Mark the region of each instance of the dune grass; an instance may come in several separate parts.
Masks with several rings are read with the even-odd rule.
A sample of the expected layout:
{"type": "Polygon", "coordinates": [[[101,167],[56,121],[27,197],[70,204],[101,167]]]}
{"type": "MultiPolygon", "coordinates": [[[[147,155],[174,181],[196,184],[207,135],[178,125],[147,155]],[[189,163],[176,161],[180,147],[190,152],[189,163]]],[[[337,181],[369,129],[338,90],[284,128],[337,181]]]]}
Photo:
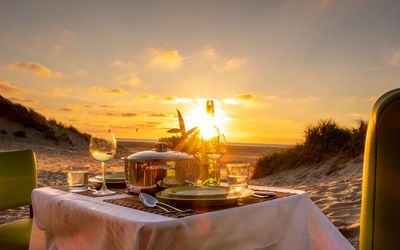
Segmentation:
{"type": "MultiPolygon", "coordinates": [[[[66,125],[53,119],[48,119],[35,111],[20,104],[14,103],[0,95],[0,117],[6,120],[17,123],[21,125],[26,128],[34,129],[40,132],[45,138],[53,140],[56,142],[60,141],[65,141],[71,144],[73,143],[66,132],[69,131],[73,132],[80,136],[84,136],[85,140],[89,141],[90,135],[82,133],[72,126],[70,125],[66,125]]],[[[18,131],[14,133],[14,136],[19,137],[26,137],[25,131],[18,131]]]]}
{"type": "MultiPolygon", "coordinates": [[[[365,137],[367,128],[367,122],[360,120],[357,127],[353,128],[348,128],[340,126],[332,119],[318,121],[317,124],[308,126],[305,130],[305,140],[303,144],[299,144],[294,147],[286,149],[262,156],[258,158],[254,171],[253,178],[257,178],[305,165],[314,165],[322,162],[335,156],[339,156],[342,162],[353,158],[363,153],[365,137]]],[[[331,171],[335,171],[334,167],[331,171]]]]}

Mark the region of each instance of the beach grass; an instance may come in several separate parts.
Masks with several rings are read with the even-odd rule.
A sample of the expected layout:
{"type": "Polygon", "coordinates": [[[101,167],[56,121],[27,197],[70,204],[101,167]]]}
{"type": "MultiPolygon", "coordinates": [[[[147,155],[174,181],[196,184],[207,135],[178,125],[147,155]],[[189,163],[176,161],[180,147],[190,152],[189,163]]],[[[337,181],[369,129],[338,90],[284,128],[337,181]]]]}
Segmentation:
{"type": "MultiPolygon", "coordinates": [[[[315,124],[309,126],[305,129],[304,142],[293,147],[263,155],[258,158],[253,174],[253,178],[258,178],[301,166],[318,164],[324,162],[333,157],[337,157],[343,162],[355,158],[364,152],[364,144],[367,127],[367,122],[362,120],[358,121],[357,127],[349,128],[341,126],[332,119],[321,119],[315,124]]],[[[333,166],[331,172],[336,171],[333,166]]]]}

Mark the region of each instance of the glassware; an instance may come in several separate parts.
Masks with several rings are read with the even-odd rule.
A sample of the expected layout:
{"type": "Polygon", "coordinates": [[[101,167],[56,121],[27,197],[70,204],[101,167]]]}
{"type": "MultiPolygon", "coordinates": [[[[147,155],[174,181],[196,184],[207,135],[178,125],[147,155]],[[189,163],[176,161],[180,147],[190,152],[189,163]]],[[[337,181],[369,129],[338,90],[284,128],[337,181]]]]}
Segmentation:
{"type": "Polygon", "coordinates": [[[245,163],[228,163],[227,165],[226,163],[227,172],[227,176],[228,184],[232,191],[236,192],[248,187],[249,171],[249,164],[245,163]]]}
{"type": "Polygon", "coordinates": [[[202,180],[202,184],[211,185],[220,185],[220,159],[226,151],[226,142],[224,134],[221,133],[219,129],[215,124],[214,115],[214,104],[213,100],[207,100],[206,105],[206,110],[208,119],[206,124],[202,127],[200,127],[202,137],[201,141],[202,147],[202,155],[201,160],[200,175],[202,180]]]}
{"type": "Polygon", "coordinates": [[[87,165],[85,166],[68,166],[66,169],[67,180],[70,193],[71,192],[83,192],[87,190],[88,188],[88,174],[89,166],[87,165]]]}
{"type": "Polygon", "coordinates": [[[94,195],[98,196],[102,196],[114,194],[115,192],[107,189],[105,181],[105,177],[104,162],[109,160],[115,155],[116,151],[116,141],[114,136],[109,129],[108,132],[96,134],[92,134],[90,142],[90,152],[95,160],[101,161],[102,169],[102,186],[100,190],[93,192],[94,195]]]}

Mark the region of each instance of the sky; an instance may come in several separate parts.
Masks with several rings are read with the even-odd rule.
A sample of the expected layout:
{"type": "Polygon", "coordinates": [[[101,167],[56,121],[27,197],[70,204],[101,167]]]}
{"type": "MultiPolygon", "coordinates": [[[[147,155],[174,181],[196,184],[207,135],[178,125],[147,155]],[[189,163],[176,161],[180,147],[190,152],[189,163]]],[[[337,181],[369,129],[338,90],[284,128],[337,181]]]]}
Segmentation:
{"type": "Polygon", "coordinates": [[[359,119],[367,120],[376,99],[386,92],[400,86],[400,1],[339,0],[183,1],[0,1],[0,95],[30,107],[49,118],[73,125],[82,131],[91,133],[111,128],[117,138],[155,139],[170,135],[166,131],[177,126],[177,109],[182,112],[187,128],[197,126],[207,99],[215,100],[216,117],[229,142],[285,144],[295,144],[302,141],[305,128],[321,119],[333,119],[343,126],[354,127],[359,119]]]}

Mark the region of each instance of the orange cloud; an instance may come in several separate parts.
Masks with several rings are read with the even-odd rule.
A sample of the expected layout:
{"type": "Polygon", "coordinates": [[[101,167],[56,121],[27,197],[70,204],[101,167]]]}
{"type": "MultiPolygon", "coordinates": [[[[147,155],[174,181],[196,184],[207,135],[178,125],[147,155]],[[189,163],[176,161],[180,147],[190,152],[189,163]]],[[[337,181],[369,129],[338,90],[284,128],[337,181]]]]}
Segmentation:
{"type": "Polygon", "coordinates": [[[224,99],[223,102],[227,104],[235,104],[248,103],[248,104],[253,102],[253,104],[254,104],[256,100],[262,97],[262,95],[256,94],[250,92],[248,93],[236,94],[231,98],[224,99]]]}
{"type": "Polygon", "coordinates": [[[0,82],[0,94],[21,94],[27,91],[26,89],[23,89],[13,85],[9,82],[4,80],[0,82]]]}
{"type": "Polygon", "coordinates": [[[124,62],[120,60],[114,60],[111,64],[112,67],[121,68],[125,67],[129,67],[134,66],[134,63],[132,62],[124,62]]]}
{"type": "Polygon", "coordinates": [[[25,104],[38,104],[39,102],[38,100],[34,99],[29,99],[19,98],[13,97],[8,99],[12,100],[11,101],[20,103],[25,104]]]}
{"type": "Polygon", "coordinates": [[[118,60],[114,60],[111,65],[111,66],[116,67],[120,67],[125,65],[122,61],[118,60]]]}
{"type": "Polygon", "coordinates": [[[158,98],[158,96],[145,93],[138,96],[138,98],[142,100],[150,100],[158,98]]]}
{"type": "Polygon", "coordinates": [[[114,105],[100,105],[101,108],[109,109],[113,109],[120,108],[118,106],[114,105]]]}
{"type": "Polygon", "coordinates": [[[84,108],[93,109],[94,109],[98,106],[90,104],[85,104],[87,105],[83,105],[84,108]]]}
{"type": "Polygon", "coordinates": [[[163,97],[161,100],[165,102],[172,103],[189,103],[193,102],[193,100],[189,98],[181,98],[174,96],[166,96],[168,97],[163,97]]]}
{"type": "Polygon", "coordinates": [[[363,98],[365,97],[352,96],[348,96],[350,97],[346,97],[343,101],[349,103],[364,102],[371,103],[375,102],[378,98],[377,96],[367,97],[363,98]]]}
{"type": "Polygon", "coordinates": [[[76,106],[72,105],[64,105],[63,107],[59,109],[59,110],[72,113],[76,112],[80,109],[76,106]]]}
{"type": "Polygon", "coordinates": [[[7,69],[12,70],[16,70],[24,72],[30,72],[34,74],[34,75],[48,77],[62,77],[62,73],[58,72],[53,73],[51,70],[46,67],[39,64],[40,63],[32,62],[25,63],[21,62],[15,62],[7,65],[7,69]]]}
{"type": "Polygon", "coordinates": [[[133,113],[120,113],[112,112],[108,112],[106,113],[96,113],[96,115],[108,116],[115,117],[134,117],[138,115],[139,114],[133,113]]]}
{"type": "Polygon", "coordinates": [[[232,58],[228,60],[227,60],[224,65],[223,70],[230,70],[238,68],[242,65],[246,63],[247,63],[247,61],[243,59],[236,58],[232,58]]]}
{"type": "Polygon", "coordinates": [[[168,115],[163,113],[154,113],[149,115],[151,117],[168,117],[168,115]]]}
{"type": "Polygon", "coordinates": [[[219,65],[221,66],[215,65],[217,64],[212,65],[212,68],[217,71],[227,71],[236,69],[243,65],[247,63],[247,60],[239,58],[231,58],[222,62],[222,66],[220,62],[219,65]]]}
{"type": "Polygon", "coordinates": [[[149,48],[147,49],[150,54],[151,54],[152,58],[150,62],[150,65],[160,66],[162,67],[171,69],[176,68],[182,65],[183,58],[180,56],[178,51],[173,49],[170,45],[166,44],[163,47],[159,48],[149,48]]]}
{"type": "Polygon", "coordinates": [[[138,78],[134,76],[130,78],[131,79],[119,81],[118,84],[122,85],[135,86],[139,85],[141,82],[142,81],[138,78]]]}
{"type": "Polygon", "coordinates": [[[202,53],[203,51],[204,55],[211,57],[215,56],[216,55],[216,51],[213,47],[209,46],[207,46],[203,49],[202,53]]]}
{"type": "Polygon", "coordinates": [[[109,94],[122,95],[126,95],[129,93],[124,90],[120,88],[114,88],[110,89],[99,87],[94,86],[89,89],[89,92],[99,94],[109,94]]]}

